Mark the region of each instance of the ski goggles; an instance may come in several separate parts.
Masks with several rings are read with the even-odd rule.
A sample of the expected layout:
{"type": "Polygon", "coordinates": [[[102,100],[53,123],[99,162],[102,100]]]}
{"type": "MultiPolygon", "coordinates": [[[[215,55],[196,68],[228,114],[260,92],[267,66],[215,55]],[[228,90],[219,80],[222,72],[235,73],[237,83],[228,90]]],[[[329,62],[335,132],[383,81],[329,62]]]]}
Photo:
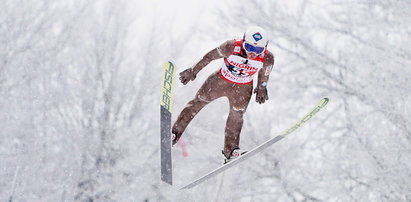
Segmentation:
{"type": "Polygon", "coordinates": [[[253,52],[257,54],[261,54],[265,49],[265,47],[254,46],[246,42],[243,43],[243,47],[246,51],[251,52],[253,52]]]}

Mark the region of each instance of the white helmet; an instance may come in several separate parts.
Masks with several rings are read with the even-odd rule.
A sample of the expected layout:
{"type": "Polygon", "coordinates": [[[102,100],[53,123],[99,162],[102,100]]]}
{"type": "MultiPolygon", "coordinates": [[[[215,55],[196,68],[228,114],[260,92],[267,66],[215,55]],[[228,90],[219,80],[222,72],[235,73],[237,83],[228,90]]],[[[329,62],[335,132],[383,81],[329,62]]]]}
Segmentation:
{"type": "Polygon", "coordinates": [[[268,43],[268,39],[266,33],[266,32],[263,28],[256,26],[252,26],[254,27],[249,27],[245,33],[244,34],[244,38],[243,36],[244,41],[252,45],[262,47],[266,47],[268,43]]]}

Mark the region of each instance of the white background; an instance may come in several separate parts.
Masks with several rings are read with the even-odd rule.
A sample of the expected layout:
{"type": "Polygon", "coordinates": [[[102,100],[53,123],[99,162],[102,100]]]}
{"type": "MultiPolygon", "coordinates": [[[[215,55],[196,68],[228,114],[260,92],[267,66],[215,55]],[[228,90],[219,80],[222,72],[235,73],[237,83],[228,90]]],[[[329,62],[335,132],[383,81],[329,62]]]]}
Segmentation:
{"type": "MultiPolygon", "coordinates": [[[[225,1],[168,1],[164,0],[140,1],[115,1],[103,0],[53,1],[49,0],[27,1],[1,0],[0,8],[0,201],[309,201],[411,201],[411,18],[409,1],[324,0],[262,1],[229,0],[225,1]],[[183,157],[180,146],[173,147],[174,165],[174,188],[160,182],[159,96],[163,62],[171,60],[178,66],[178,72],[192,66],[208,51],[229,39],[239,38],[249,25],[258,25],[266,28],[270,38],[269,50],[275,54],[275,65],[268,84],[270,100],[261,106],[252,100],[245,116],[245,121],[241,137],[241,149],[250,149],[276,135],[293,124],[323,97],[331,98],[329,106],[307,125],[253,158],[190,190],[180,192],[179,187],[221,165],[224,128],[228,110],[227,99],[219,99],[205,107],[192,122],[182,138],[187,147],[188,157],[183,157]]],[[[221,61],[214,61],[198,74],[197,79],[185,86],[176,83],[173,121],[211,72],[218,70],[221,61]]]]}

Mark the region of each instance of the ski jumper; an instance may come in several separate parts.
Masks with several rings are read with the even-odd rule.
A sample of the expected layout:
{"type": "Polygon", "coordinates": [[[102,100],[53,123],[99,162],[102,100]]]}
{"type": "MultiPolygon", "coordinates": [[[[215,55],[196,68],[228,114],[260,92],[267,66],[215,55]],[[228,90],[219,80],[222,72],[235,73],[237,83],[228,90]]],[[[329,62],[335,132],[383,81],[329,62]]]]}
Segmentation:
{"type": "Polygon", "coordinates": [[[230,109],[225,128],[224,155],[229,156],[234,149],[239,148],[240,136],[243,123],[243,115],[245,112],[252,96],[254,74],[258,72],[258,70],[262,68],[267,53],[267,49],[259,56],[254,59],[248,59],[242,47],[242,40],[234,40],[234,47],[231,54],[227,57],[224,57],[224,62],[221,68],[216,72],[210,75],[198,91],[195,96],[186,106],[181,112],[173,126],[172,130],[173,134],[181,135],[190,122],[203,107],[215,99],[222,97],[227,97],[229,101],[230,109]]]}

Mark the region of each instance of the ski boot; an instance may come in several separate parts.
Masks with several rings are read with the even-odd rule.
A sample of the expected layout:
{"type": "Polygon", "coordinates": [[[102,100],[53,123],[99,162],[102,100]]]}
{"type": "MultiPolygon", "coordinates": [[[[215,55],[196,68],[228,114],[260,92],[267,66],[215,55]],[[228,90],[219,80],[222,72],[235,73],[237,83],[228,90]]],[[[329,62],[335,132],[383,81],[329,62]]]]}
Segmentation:
{"type": "Polygon", "coordinates": [[[172,131],[171,138],[172,142],[172,146],[174,146],[179,140],[182,135],[182,132],[178,131],[177,129],[173,128],[172,131]]]}
{"type": "Polygon", "coordinates": [[[224,153],[224,151],[222,151],[223,156],[225,157],[224,161],[224,165],[225,164],[236,158],[237,158],[242,155],[246,153],[248,151],[241,150],[240,148],[236,148],[234,149],[233,149],[229,157],[227,157],[224,153]]]}

